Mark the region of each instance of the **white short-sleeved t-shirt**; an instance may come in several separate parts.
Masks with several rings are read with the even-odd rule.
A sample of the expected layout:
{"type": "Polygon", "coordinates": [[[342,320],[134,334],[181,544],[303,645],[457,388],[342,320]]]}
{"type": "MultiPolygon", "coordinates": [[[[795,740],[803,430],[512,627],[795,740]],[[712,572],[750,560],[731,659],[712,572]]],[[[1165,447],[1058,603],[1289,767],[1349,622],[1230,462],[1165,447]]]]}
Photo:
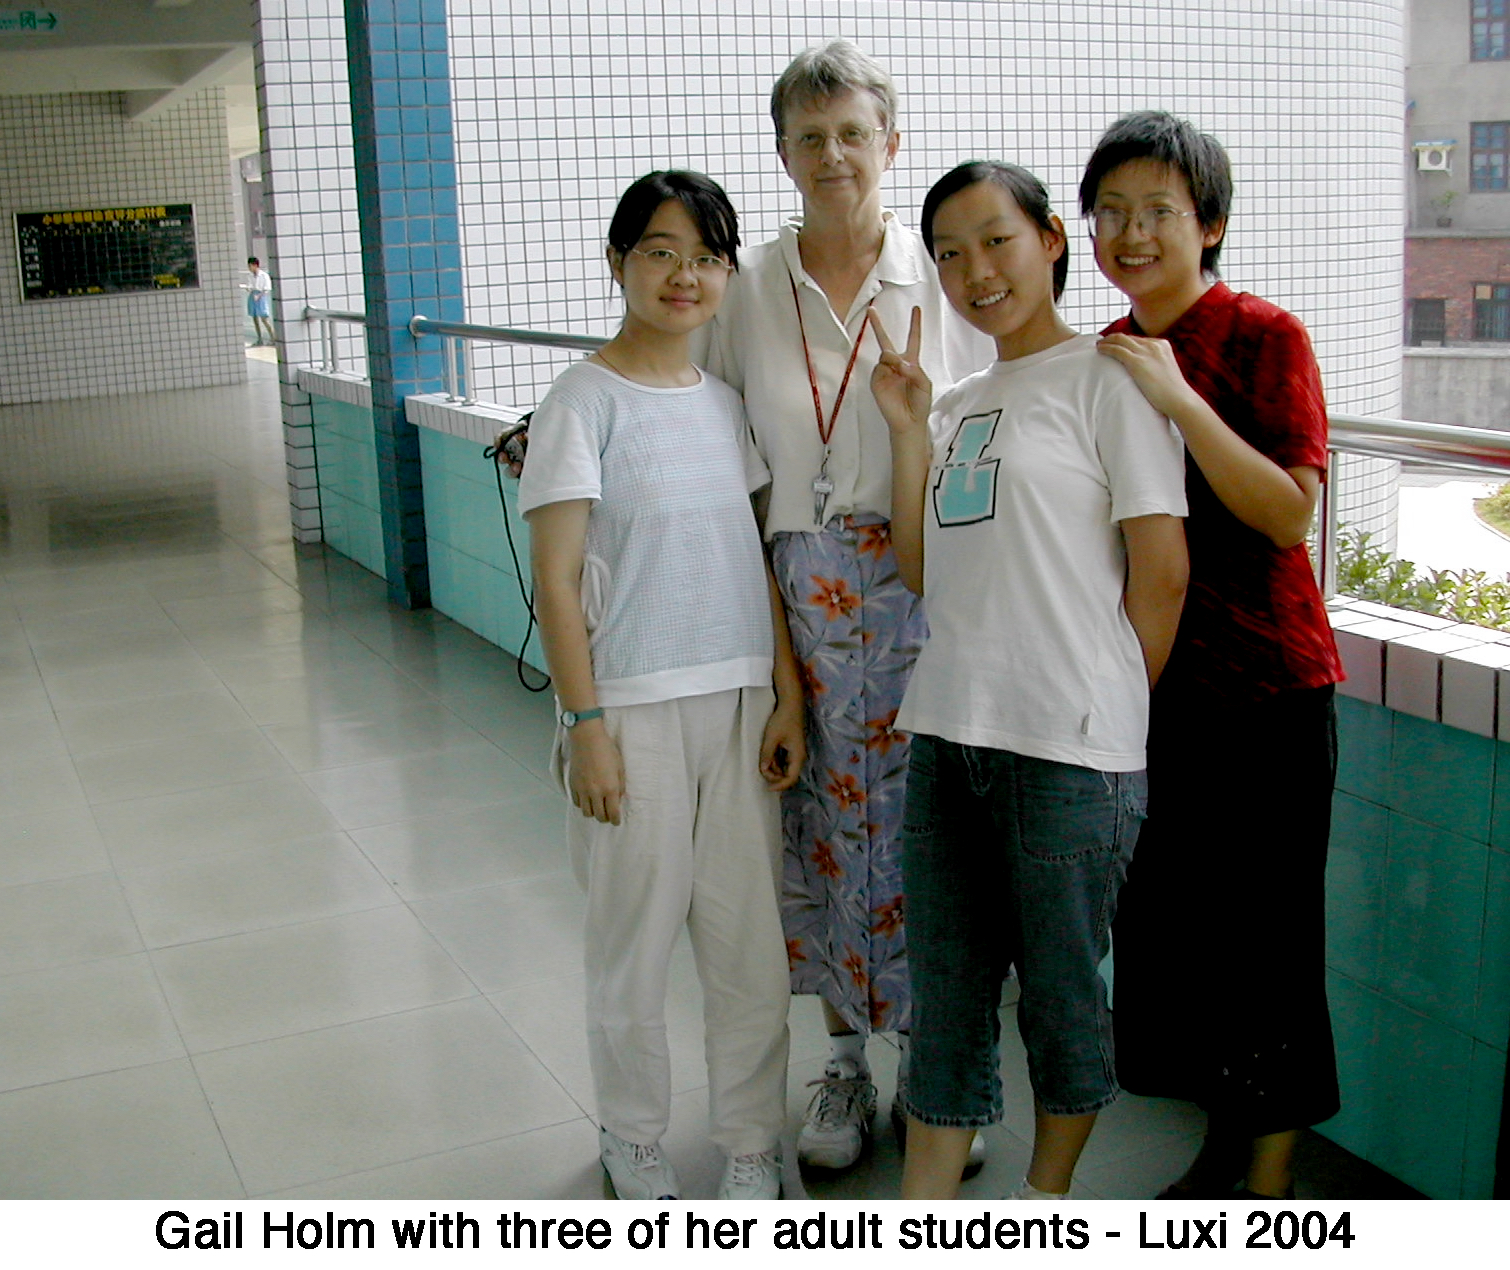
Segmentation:
{"type": "Polygon", "coordinates": [[[528,458],[520,480],[518,503],[521,514],[552,502],[593,499],[585,541],[582,593],[599,703],[611,706],[639,704],[771,683],[774,644],[764,559],[749,495],[770,479],[751,443],[740,399],[727,385],[706,373],[690,388],[660,388],[637,384],[592,361],[581,361],[560,374],[532,417],[528,458]]]}
{"type": "Polygon", "coordinates": [[[1123,367],[1097,352],[1095,336],[1079,336],[1034,355],[999,363],[961,382],[935,402],[935,450],[925,497],[925,596],[931,632],[908,687],[896,726],[956,741],[1106,771],[1140,771],[1145,765],[1148,691],[1140,644],[1123,608],[1126,560],[1119,521],[1155,514],[1186,515],[1182,444],[1172,425],[1149,405],[1123,367]]]}
{"type": "MultiPolygon", "coordinates": [[[[757,446],[771,470],[772,482],[764,532],[817,532],[812,484],[824,460],[803,349],[804,329],[826,421],[833,408],[868,307],[874,306],[895,344],[905,345],[913,307],[923,310],[923,367],[939,390],[990,363],[995,353],[993,342],[963,321],[946,303],[921,236],[887,212],[880,255],[842,321],[801,263],[798,240],[801,218],[787,222],[773,241],[742,250],[723,305],[711,325],[705,364],[742,394],[757,446]],[[793,283],[802,306],[803,326],[799,328],[793,297],[793,283]]],[[[868,513],[891,516],[891,467],[889,431],[870,390],[870,377],[881,352],[873,332],[865,330],[833,432],[827,472],[835,487],[826,500],[825,520],[841,515],[868,513]]]]}

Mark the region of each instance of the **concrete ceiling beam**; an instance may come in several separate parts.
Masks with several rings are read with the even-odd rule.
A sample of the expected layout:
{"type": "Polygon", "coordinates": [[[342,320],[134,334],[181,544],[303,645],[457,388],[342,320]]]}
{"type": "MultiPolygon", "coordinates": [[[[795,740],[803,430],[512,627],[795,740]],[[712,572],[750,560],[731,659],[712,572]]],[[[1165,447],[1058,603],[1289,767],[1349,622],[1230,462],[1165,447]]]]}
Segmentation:
{"type": "Polygon", "coordinates": [[[215,50],[199,50],[177,49],[164,51],[174,65],[174,82],[164,89],[148,89],[128,91],[123,98],[125,115],[134,122],[144,123],[173,108],[189,96],[206,87],[217,85],[250,69],[253,54],[249,45],[238,45],[230,48],[215,50]]]}

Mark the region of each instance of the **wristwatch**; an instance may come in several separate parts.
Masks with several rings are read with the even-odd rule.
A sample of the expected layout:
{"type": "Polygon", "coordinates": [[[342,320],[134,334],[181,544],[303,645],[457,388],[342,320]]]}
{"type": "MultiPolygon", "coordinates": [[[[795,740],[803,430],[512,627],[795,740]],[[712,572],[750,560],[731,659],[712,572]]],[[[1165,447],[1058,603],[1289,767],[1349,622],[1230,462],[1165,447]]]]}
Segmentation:
{"type": "Polygon", "coordinates": [[[605,711],[601,706],[579,711],[562,710],[558,717],[562,726],[569,730],[583,722],[602,717],[605,711]]]}

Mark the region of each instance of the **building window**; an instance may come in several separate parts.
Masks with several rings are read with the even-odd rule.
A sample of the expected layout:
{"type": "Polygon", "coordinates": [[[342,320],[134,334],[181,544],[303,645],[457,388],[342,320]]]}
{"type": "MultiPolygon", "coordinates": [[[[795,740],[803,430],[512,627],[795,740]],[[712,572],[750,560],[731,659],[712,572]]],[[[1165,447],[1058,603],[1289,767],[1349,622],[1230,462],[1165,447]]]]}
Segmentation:
{"type": "Polygon", "coordinates": [[[1408,341],[1412,346],[1432,345],[1439,346],[1446,343],[1446,299],[1415,299],[1410,302],[1408,341]]]}
{"type": "Polygon", "coordinates": [[[1473,61],[1507,60],[1507,30],[1510,26],[1510,0],[1472,0],[1471,57],[1473,61]]]}
{"type": "Polygon", "coordinates": [[[1474,339],[1488,341],[1510,341],[1510,284],[1481,284],[1475,286],[1474,315],[1474,339]]]}
{"type": "Polygon", "coordinates": [[[1505,191],[1510,188],[1510,148],[1510,121],[1476,122],[1471,125],[1471,167],[1470,188],[1474,191],[1505,191]]]}

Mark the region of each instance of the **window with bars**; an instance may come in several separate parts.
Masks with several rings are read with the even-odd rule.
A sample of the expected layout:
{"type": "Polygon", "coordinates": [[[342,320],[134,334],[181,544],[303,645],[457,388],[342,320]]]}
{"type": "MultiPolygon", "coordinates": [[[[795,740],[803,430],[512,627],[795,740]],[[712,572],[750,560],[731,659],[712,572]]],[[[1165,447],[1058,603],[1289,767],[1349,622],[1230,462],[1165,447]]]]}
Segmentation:
{"type": "Polygon", "coordinates": [[[1408,341],[1412,346],[1443,345],[1446,339],[1446,300],[1439,298],[1429,299],[1413,299],[1410,304],[1408,341]]]}
{"type": "Polygon", "coordinates": [[[1475,286],[1474,315],[1474,340],[1510,342],[1510,284],[1480,284],[1475,286]]]}
{"type": "Polygon", "coordinates": [[[1471,37],[1471,61],[1498,61],[1507,59],[1507,31],[1510,25],[1510,0],[1472,0],[1471,37]]]}
{"type": "Polygon", "coordinates": [[[1470,189],[1474,191],[1502,192],[1510,189],[1510,121],[1476,122],[1471,125],[1470,189]]]}

